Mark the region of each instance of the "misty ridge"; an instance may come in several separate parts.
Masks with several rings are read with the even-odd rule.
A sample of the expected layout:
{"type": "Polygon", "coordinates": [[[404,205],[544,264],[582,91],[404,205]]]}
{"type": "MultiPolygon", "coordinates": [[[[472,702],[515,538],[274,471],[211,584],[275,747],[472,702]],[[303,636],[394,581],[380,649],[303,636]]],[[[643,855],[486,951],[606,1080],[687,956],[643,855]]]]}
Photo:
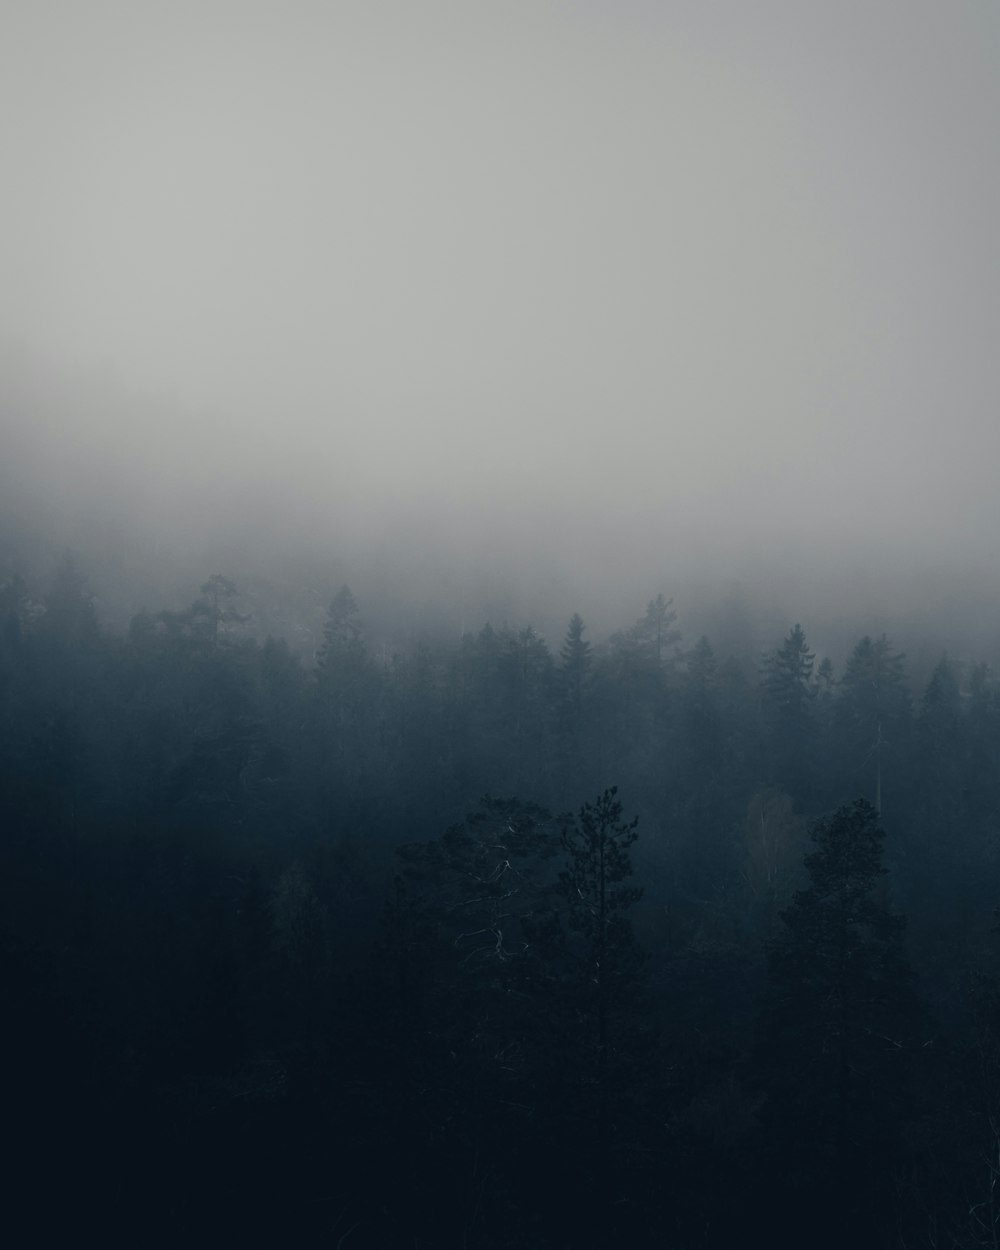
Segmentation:
{"type": "Polygon", "coordinates": [[[305,659],[314,659],[329,598],[345,582],[359,590],[371,647],[386,657],[430,636],[456,637],[484,626],[534,627],[554,644],[573,611],[583,611],[600,641],[622,628],[654,591],[675,599],[689,642],[706,633],[751,668],[796,619],[805,621],[824,656],[841,666],[860,635],[888,632],[898,641],[923,681],[945,651],[961,664],[1000,663],[1000,595],[982,549],[985,533],[941,552],[936,541],[887,544],[876,530],[856,541],[797,522],[782,535],[767,532],[749,501],[734,501],[709,529],[696,511],[686,522],[667,498],[660,513],[637,515],[626,486],[606,507],[593,507],[590,489],[572,506],[542,490],[534,497],[515,481],[495,496],[486,482],[475,505],[432,489],[365,498],[335,467],[314,490],[308,479],[249,464],[244,436],[235,424],[227,440],[208,442],[184,408],[129,389],[105,373],[58,370],[7,345],[2,382],[7,454],[2,467],[3,557],[4,577],[23,576],[39,600],[61,560],[71,554],[87,577],[100,619],[122,632],[136,611],[183,608],[209,573],[220,569],[238,583],[250,616],[244,632],[262,642],[270,633],[282,638],[305,659]]]}
{"type": "Polygon", "coordinates": [[[871,1250],[995,1250],[1000,1231],[1000,590],[997,568],[1000,359],[1000,15],[980,0],[797,3],[365,1],[7,1],[0,9],[0,972],[9,1171],[5,1231],[11,1245],[322,1246],[346,1250],[709,1250],[741,1244],[871,1250]]]}

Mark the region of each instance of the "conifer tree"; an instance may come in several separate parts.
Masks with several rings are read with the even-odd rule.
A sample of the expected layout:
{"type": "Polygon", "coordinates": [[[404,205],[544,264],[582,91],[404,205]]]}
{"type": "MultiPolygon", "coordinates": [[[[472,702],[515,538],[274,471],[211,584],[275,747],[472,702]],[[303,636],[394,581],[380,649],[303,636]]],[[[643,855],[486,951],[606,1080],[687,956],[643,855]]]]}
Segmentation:
{"type": "Polygon", "coordinates": [[[239,593],[235,584],[230,580],[219,574],[213,574],[200,588],[204,599],[198,602],[195,606],[204,616],[213,647],[218,646],[222,627],[232,624],[241,624],[250,620],[250,615],[238,612],[234,605],[239,593]]]}
{"type": "Polygon", "coordinates": [[[907,1108],[915,1013],[910,971],[902,946],[903,918],[893,913],[883,900],[882,832],[874,808],[862,799],[817,822],[812,831],[817,849],[804,860],[810,881],[782,914],[785,931],[774,940],[769,953],[770,999],[765,1020],[763,1064],[770,1074],[769,1100],[763,1113],[773,1145],[805,1203],[826,1202],[850,1223],[887,1219],[892,1197],[891,1170],[899,1155],[899,1131],[907,1108]]]}
{"type": "Polygon", "coordinates": [[[809,649],[802,626],[797,623],[777,651],[765,660],[762,688],[766,728],[768,732],[771,780],[800,800],[810,796],[815,728],[813,671],[814,653],[809,649]]]}
{"type": "Polygon", "coordinates": [[[837,720],[848,770],[845,780],[856,786],[859,772],[871,777],[873,803],[877,813],[881,817],[886,783],[892,776],[887,767],[900,752],[909,717],[909,695],[905,682],[904,655],[894,652],[888,636],[882,633],[876,640],[867,635],[856,645],[848,661],[842,681],[837,720]]]}
{"type": "Polygon", "coordinates": [[[663,664],[665,652],[679,642],[681,637],[680,631],[676,628],[677,612],[673,607],[673,599],[665,600],[661,592],[656,598],[648,603],[646,611],[636,627],[636,633],[648,644],[657,669],[663,664]]]}
{"type": "Polygon", "coordinates": [[[680,709],[680,735],[675,756],[689,792],[718,790],[723,738],[723,728],[719,697],[719,670],[713,648],[704,634],[686,657],[686,667],[681,686],[680,709]]]}
{"type": "Polygon", "coordinates": [[[583,692],[591,664],[591,644],[583,638],[585,626],[580,613],[574,613],[569,622],[560,653],[562,677],[567,698],[574,719],[578,719],[581,713],[583,692]]]}
{"type": "Polygon", "coordinates": [[[358,607],[349,587],[344,585],[334,597],[329,607],[324,628],[324,641],[317,657],[316,675],[322,738],[325,742],[327,767],[332,767],[331,779],[338,788],[338,796],[328,795],[328,801],[340,805],[348,799],[351,787],[355,789],[354,802],[362,785],[362,778],[375,756],[374,732],[379,688],[377,674],[370,661],[358,618],[358,607]]]}
{"type": "Polygon", "coordinates": [[[628,913],[643,892],[627,883],[633,873],[629,851],[637,838],[638,817],[625,823],[615,786],[582,807],[575,819],[565,823],[560,838],[567,862],[556,887],[564,909],[554,936],[550,973],[553,993],[559,998],[553,1023],[561,1038],[560,1081],[570,1080],[585,1096],[571,1126],[575,1151],[583,1147],[580,1166],[601,1189],[601,1202],[594,1213],[595,1222],[606,1221],[601,1235],[611,1235],[614,1197],[626,1179],[612,1167],[612,1152],[632,1135],[640,1115],[629,1099],[635,1092],[635,1072],[650,1031],[640,1009],[643,953],[636,942],[628,913]]]}
{"type": "Polygon", "coordinates": [[[809,649],[802,626],[797,622],[777,651],[765,661],[764,694],[769,703],[778,714],[797,721],[801,719],[813,698],[812,675],[815,656],[809,649]]]}
{"type": "Polygon", "coordinates": [[[560,891],[568,906],[568,926],[578,937],[580,958],[588,986],[593,987],[592,1013],[596,1029],[598,1065],[604,1066],[612,1040],[614,1010],[626,991],[628,979],[637,966],[638,954],[627,911],[641,896],[641,889],[623,884],[633,875],[629,849],[637,838],[638,817],[627,823],[622,823],[622,804],[616,799],[617,787],[604,791],[593,804],[585,803],[575,821],[563,827],[561,841],[569,866],[560,874],[560,891]]]}
{"type": "Polygon", "coordinates": [[[332,676],[345,663],[363,656],[364,648],[358,617],[358,606],[350,589],[345,583],[333,598],[328,609],[324,630],[324,641],[318,656],[318,667],[321,678],[332,676]]]}

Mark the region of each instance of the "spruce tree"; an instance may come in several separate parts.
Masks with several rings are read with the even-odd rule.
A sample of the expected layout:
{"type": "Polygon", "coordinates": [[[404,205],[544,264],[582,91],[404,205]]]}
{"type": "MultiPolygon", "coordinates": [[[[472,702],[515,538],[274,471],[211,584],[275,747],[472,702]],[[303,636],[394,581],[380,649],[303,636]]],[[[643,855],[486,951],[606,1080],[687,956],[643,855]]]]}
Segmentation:
{"type": "Polygon", "coordinates": [[[656,598],[648,603],[646,611],[635,628],[636,635],[649,647],[651,655],[657,669],[663,665],[666,651],[676,645],[681,639],[680,631],[676,628],[677,612],[673,607],[673,599],[665,600],[661,592],[656,598]]]}
{"type": "Polygon", "coordinates": [[[768,734],[770,779],[773,784],[789,792],[800,801],[811,799],[815,732],[813,668],[815,656],[809,648],[801,624],[796,624],[777,651],[765,659],[762,686],[766,730],[768,734]]]}
{"type": "Polygon", "coordinates": [[[591,644],[583,638],[585,626],[579,613],[574,613],[569,622],[566,634],[560,652],[562,681],[574,722],[578,721],[581,714],[583,691],[591,665],[591,644]]]}
{"type": "Polygon", "coordinates": [[[888,637],[883,634],[874,640],[867,635],[856,645],[849,658],[841,684],[841,695],[837,710],[837,731],[843,756],[844,780],[856,787],[858,774],[868,775],[875,810],[881,818],[884,792],[895,776],[892,765],[903,758],[910,714],[910,697],[906,685],[903,654],[895,653],[888,637]]]}
{"type": "Polygon", "coordinates": [[[789,1181],[792,1212],[796,1194],[806,1208],[828,1203],[830,1216],[874,1227],[889,1217],[892,1194],[892,1168],[899,1156],[900,1130],[907,1106],[915,1013],[910,970],[901,944],[905,920],[891,911],[884,900],[882,854],[884,835],[873,806],[859,799],[813,826],[816,850],[804,859],[810,883],[782,914],[784,929],[769,950],[770,998],[766,1012],[761,1061],[768,1076],[768,1100],[762,1112],[772,1145],[789,1181]]]}
{"type": "Polygon", "coordinates": [[[569,863],[560,876],[560,891],[568,907],[568,927],[576,935],[578,953],[591,1000],[590,1013],[594,1023],[598,1073],[605,1069],[613,1038],[613,1016],[627,991],[639,957],[627,911],[641,896],[642,890],[625,884],[633,872],[628,848],[636,841],[638,818],[622,823],[622,805],[616,798],[617,788],[604,791],[593,804],[585,803],[575,821],[564,826],[560,840],[569,863]]]}
{"type": "Polygon", "coordinates": [[[565,1184],[587,1198],[588,1234],[601,1244],[612,1244],[624,1228],[628,1196],[639,1175],[638,1164],[644,1159],[645,1123],[657,1099],[644,1071],[652,1040],[643,993],[643,953],[635,939],[628,912],[643,893],[628,883],[633,871],[629,851],[637,838],[637,818],[625,822],[613,787],[564,822],[560,840],[565,859],[554,893],[555,906],[547,925],[541,921],[528,930],[536,954],[533,990],[548,1040],[538,1074],[541,1089],[539,1129],[564,1170],[565,1184]]]}

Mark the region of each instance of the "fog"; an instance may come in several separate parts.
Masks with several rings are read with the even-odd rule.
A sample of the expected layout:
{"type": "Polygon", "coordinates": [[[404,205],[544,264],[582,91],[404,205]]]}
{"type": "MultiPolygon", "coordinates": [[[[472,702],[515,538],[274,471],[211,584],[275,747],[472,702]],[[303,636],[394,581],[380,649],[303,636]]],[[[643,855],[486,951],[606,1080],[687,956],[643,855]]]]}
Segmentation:
{"type": "Polygon", "coordinates": [[[1000,527],[1000,4],[983,0],[0,0],[0,945],[7,1136],[17,1144],[4,1215],[41,1245],[262,1245],[489,1250],[757,1244],[817,1250],[997,1246],[1000,1140],[1000,583],[994,546],[1000,527]]]}
{"type": "Polygon", "coordinates": [[[616,595],[682,594],[682,609],[739,594],[765,603],[776,627],[812,610],[905,630],[921,612],[942,621],[961,587],[962,646],[996,641],[992,625],[1000,341],[1000,15],[991,3],[606,3],[138,3],[5,0],[0,6],[0,140],[5,186],[0,216],[0,390],[7,559],[44,542],[104,549],[138,539],[131,608],[226,559],[233,571],[308,565],[318,605],[340,574],[448,596],[452,625],[484,613],[556,617],[578,606],[599,623],[621,621],[616,595]]]}

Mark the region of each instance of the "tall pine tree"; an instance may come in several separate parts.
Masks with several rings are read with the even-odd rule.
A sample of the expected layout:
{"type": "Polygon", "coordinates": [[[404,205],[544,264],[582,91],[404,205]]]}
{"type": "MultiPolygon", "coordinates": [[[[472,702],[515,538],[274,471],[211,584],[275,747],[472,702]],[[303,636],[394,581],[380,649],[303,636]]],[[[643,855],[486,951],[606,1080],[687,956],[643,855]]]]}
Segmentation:
{"type": "Polygon", "coordinates": [[[810,883],[782,914],[785,927],[769,951],[770,997],[764,1022],[761,1061],[768,1076],[768,1100],[763,1111],[772,1149],[788,1181],[788,1213],[793,1221],[809,1218],[800,1236],[817,1245],[812,1222],[819,1216],[839,1246],[852,1228],[872,1230],[871,1245],[883,1244],[873,1230],[887,1227],[892,1215],[893,1169],[900,1156],[900,1131],[907,1109],[915,1017],[910,971],[902,945],[903,920],[883,902],[882,830],[873,806],[860,799],[813,826],[816,850],[805,858],[810,883]]]}

